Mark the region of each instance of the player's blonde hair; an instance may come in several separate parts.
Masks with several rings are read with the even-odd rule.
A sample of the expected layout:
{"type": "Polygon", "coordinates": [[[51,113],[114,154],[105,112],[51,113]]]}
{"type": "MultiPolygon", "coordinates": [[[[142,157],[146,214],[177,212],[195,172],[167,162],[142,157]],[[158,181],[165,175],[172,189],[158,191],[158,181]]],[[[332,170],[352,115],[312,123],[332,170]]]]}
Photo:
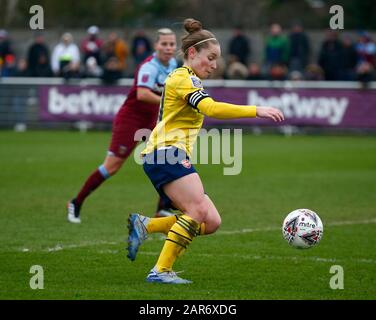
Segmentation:
{"type": "Polygon", "coordinates": [[[215,37],[210,31],[203,29],[201,22],[191,18],[189,18],[184,20],[184,27],[188,34],[183,37],[181,41],[182,41],[182,45],[181,50],[184,55],[184,58],[187,58],[188,54],[188,49],[194,46],[198,52],[203,48],[207,47],[209,43],[219,44],[218,40],[215,37]]]}
{"type": "Polygon", "coordinates": [[[156,31],[155,42],[158,42],[161,36],[166,35],[175,35],[175,32],[172,30],[168,28],[161,28],[156,31]]]}

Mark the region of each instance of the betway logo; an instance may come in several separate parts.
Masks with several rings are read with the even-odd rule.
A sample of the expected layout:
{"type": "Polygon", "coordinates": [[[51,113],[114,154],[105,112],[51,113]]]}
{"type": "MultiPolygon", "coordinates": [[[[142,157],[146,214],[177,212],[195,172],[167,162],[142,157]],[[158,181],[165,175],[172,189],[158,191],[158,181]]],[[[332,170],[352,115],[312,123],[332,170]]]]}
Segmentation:
{"type": "Polygon", "coordinates": [[[257,91],[251,90],[248,94],[248,104],[250,105],[271,106],[279,108],[284,114],[286,118],[305,118],[310,119],[314,118],[321,119],[326,119],[330,125],[338,125],[342,120],[350,101],[346,98],[320,97],[301,97],[296,93],[284,93],[279,96],[271,96],[266,98],[258,95],[257,91]]]}
{"type": "Polygon", "coordinates": [[[62,94],[55,88],[50,88],[48,94],[48,109],[51,114],[57,115],[66,113],[72,115],[82,114],[89,115],[115,115],[123,103],[127,96],[120,94],[99,94],[94,90],[83,90],[79,93],[62,94]]]}

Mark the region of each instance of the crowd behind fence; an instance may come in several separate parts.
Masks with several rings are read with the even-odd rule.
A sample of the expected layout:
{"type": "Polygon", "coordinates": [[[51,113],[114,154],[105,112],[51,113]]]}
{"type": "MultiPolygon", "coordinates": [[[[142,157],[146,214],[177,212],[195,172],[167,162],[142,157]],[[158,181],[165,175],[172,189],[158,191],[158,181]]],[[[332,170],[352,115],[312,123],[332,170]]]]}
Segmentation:
{"type": "MultiPolygon", "coordinates": [[[[366,83],[375,80],[376,58],[376,45],[371,33],[364,31],[354,33],[338,32],[332,30],[322,31],[323,36],[319,40],[304,30],[301,24],[295,23],[286,31],[277,23],[273,23],[260,40],[256,34],[238,27],[231,31],[231,35],[221,42],[224,54],[211,78],[218,79],[277,80],[358,81],[366,83]]],[[[112,84],[124,77],[133,77],[134,68],[153,51],[153,41],[151,33],[144,30],[135,30],[130,39],[126,39],[120,31],[108,31],[105,36],[97,26],[90,26],[84,34],[77,35],[69,32],[63,32],[59,39],[51,39],[51,32],[28,34],[34,40],[26,47],[18,42],[24,41],[5,30],[0,30],[0,77],[53,77],[76,78],[99,78],[105,83],[112,84]],[[16,51],[13,47],[22,48],[16,51]],[[46,42],[46,34],[50,38],[46,42]]]]}

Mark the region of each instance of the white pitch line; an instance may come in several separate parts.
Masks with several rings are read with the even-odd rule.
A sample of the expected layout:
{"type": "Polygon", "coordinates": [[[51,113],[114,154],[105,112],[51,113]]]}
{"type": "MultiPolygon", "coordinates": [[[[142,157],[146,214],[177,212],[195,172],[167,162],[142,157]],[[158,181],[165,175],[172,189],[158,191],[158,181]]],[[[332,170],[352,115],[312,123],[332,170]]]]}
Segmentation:
{"type": "Polygon", "coordinates": [[[214,254],[207,253],[203,254],[198,254],[199,256],[208,257],[215,257],[234,258],[238,258],[252,260],[281,260],[304,261],[324,262],[337,263],[344,263],[350,261],[359,263],[363,263],[376,264],[376,260],[370,259],[362,259],[364,258],[356,259],[351,258],[347,259],[328,258],[316,257],[317,256],[310,257],[288,256],[272,256],[268,255],[264,256],[254,255],[255,256],[240,254],[214,254]]]}
{"type": "MultiPolygon", "coordinates": [[[[246,260],[279,260],[302,261],[308,261],[328,263],[345,263],[349,261],[360,263],[371,264],[376,264],[376,260],[370,259],[366,259],[362,258],[358,259],[351,258],[347,259],[327,258],[319,257],[315,256],[311,257],[287,256],[273,256],[269,255],[263,256],[257,255],[233,254],[222,254],[200,253],[195,253],[195,255],[204,258],[227,258],[229,259],[234,258],[238,258],[246,260]]],[[[137,254],[148,256],[158,256],[161,252],[153,251],[141,251],[137,254]]],[[[109,249],[105,250],[100,250],[97,252],[104,254],[118,254],[123,252],[120,250],[112,250],[109,249]]]]}
{"type": "Polygon", "coordinates": [[[329,223],[328,226],[334,226],[349,225],[366,224],[375,224],[376,222],[376,218],[372,219],[363,220],[353,221],[340,221],[329,223]]]}
{"type": "Polygon", "coordinates": [[[52,247],[51,247],[40,249],[23,248],[18,251],[25,252],[54,252],[63,250],[67,249],[71,249],[87,247],[101,245],[116,245],[120,244],[117,242],[113,242],[105,241],[99,240],[101,241],[89,241],[77,244],[68,244],[66,245],[58,244],[52,247]]]}
{"type": "MultiPolygon", "coordinates": [[[[269,255],[263,256],[257,255],[233,254],[222,254],[200,253],[195,253],[195,255],[200,257],[207,258],[238,258],[246,260],[280,260],[303,261],[308,261],[328,263],[345,263],[349,261],[360,263],[372,264],[376,264],[376,260],[370,259],[362,259],[364,258],[356,259],[351,258],[347,259],[326,258],[314,256],[312,257],[286,256],[273,256],[269,255]]],[[[145,251],[141,251],[138,253],[142,255],[153,256],[158,256],[161,252],[145,251]]],[[[117,254],[120,252],[117,250],[109,250],[101,253],[108,253],[117,254]]]]}
{"type": "MultiPolygon", "coordinates": [[[[267,260],[292,261],[296,262],[303,261],[307,261],[327,263],[345,263],[350,261],[352,262],[368,264],[376,264],[376,260],[370,259],[366,259],[362,258],[358,259],[351,258],[347,259],[327,258],[319,257],[315,256],[311,257],[287,256],[275,256],[269,255],[263,256],[257,255],[235,254],[221,254],[199,253],[195,253],[195,256],[198,256],[202,258],[216,258],[229,259],[238,258],[246,260],[267,260]]],[[[98,253],[105,254],[120,254],[124,251],[120,250],[115,250],[108,249],[104,250],[99,250],[98,253]]],[[[157,256],[161,253],[156,251],[141,251],[137,254],[141,255],[158,257],[157,256]]]]}
{"type": "MultiPolygon", "coordinates": [[[[265,228],[248,228],[237,230],[220,230],[215,234],[220,235],[230,235],[247,233],[260,232],[274,231],[281,230],[281,227],[269,227],[265,228]]],[[[361,220],[353,221],[337,221],[326,224],[324,225],[330,227],[334,226],[353,225],[371,224],[375,224],[376,222],[376,218],[374,219],[361,220]]]]}
{"type": "MultiPolygon", "coordinates": [[[[29,248],[18,248],[17,251],[26,252],[54,252],[69,249],[81,248],[86,247],[102,245],[118,245],[125,242],[125,240],[121,242],[113,242],[101,240],[96,241],[88,241],[76,244],[65,244],[67,245],[60,244],[54,245],[56,246],[41,249],[29,248]]],[[[248,228],[237,230],[220,230],[214,234],[218,236],[223,235],[232,235],[257,232],[277,231],[282,229],[278,227],[268,227],[266,228],[248,228]]],[[[361,220],[353,221],[340,221],[332,222],[325,225],[329,227],[334,226],[351,225],[374,224],[376,223],[376,218],[374,219],[361,220]]]]}
{"type": "Polygon", "coordinates": [[[217,231],[214,235],[231,235],[247,233],[260,232],[274,231],[281,230],[281,228],[275,227],[269,227],[267,228],[247,228],[236,230],[221,230],[217,231]]]}
{"type": "Polygon", "coordinates": [[[116,242],[102,241],[98,241],[96,242],[86,242],[78,244],[63,245],[59,244],[54,247],[45,249],[43,251],[53,252],[56,251],[60,251],[64,249],[71,249],[84,247],[96,245],[115,245],[119,244],[116,242]]]}

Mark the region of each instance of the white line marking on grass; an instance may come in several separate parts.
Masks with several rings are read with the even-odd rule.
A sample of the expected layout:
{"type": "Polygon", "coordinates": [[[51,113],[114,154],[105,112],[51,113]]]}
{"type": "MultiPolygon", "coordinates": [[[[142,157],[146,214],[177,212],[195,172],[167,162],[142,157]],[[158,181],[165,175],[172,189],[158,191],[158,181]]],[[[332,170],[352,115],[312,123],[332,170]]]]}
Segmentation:
{"type": "MultiPolygon", "coordinates": [[[[18,248],[17,251],[24,252],[55,252],[63,250],[95,246],[106,245],[115,245],[124,244],[126,240],[119,242],[114,242],[102,240],[96,241],[87,241],[76,244],[68,244],[64,245],[62,244],[58,244],[52,247],[44,248],[18,248]]],[[[282,229],[278,227],[268,227],[266,228],[248,228],[237,230],[220,230],[214,234],[218,236],[223,235],[233,235],[245,233],[277,231],[282,229]]],[[[325,225],[329,227],[334,226],[351,225],[374,224],[376,223],[376,218],[372,219],[353,221],[342,221],[332,222],[325,225]]],[[[166,238],[163,235],[155,239],[162,241],[166,238]]],[[[374,263],[374,260],[370,260],[370,263],[374,263]]],[[[368,259],[362,259],[366,261],[368,259]]]]}
{"type": "Polygon", "coordinates": [[[117,242],[101,241],[96,241],[92,242],[88,241],[89,242],[84,242],[79,244],[75,244],[65,245],[58,244],[55,246],[51,248],[47,248],[42,250],[43,251],[52,252],[56,251],[60,251],[64,249],[71,249],[84,247],[102,245],[115,245],[119,244],[117,242]]]}
{"type": "Polygon", "coordinates": [[[376,218],[372,219],[363,220],[353,221],[340,221],[329,223],[328,226],[336,226],[349,225],[366,224],[375,224],[376,222],[376,218]]]}
{"type": "MultiPolygon", "coordinates": [[[[376,260],[370,259],[352,259],[354,258],[346,259],[329,258],[315,257],[309,257],[287,256],[269,256],[271,255],[263,256],[257,255],[233,254],[221,254],[215,253],[217,254],[203,253],[195,253],[195,255],[200,257],[207,258],[214,258],[218,257],[225,258],[238,258],[248,260],[280,260],[303,261],[308,261],[330,263],[344,263],[350,261],[360,263],[376,264],[376,260]]],[[[154,256],[158,256],[160,252],[148,252],[142,251],[138,253],[142,255],[154,256]]]]}
{"type": "MultiPolygon", "coordinates": [[[[232,235],[246,233],[261,232],[274,231],[281,230],[281,227],[269,227],[265,228],[248,228],[237,230],[220,230],[214,234],[221,235],[232,235]]],[[[371,219],[354,221],[338,221],[325,224],[324,227],[326,226],[330,227],[334,226],[351,225],[373,224],[375,224],[376,222],[376,217],[375,219],[371,219]]]]}
{"type": "MultiPolygon", "coordinates": [[[[316,256],[312,257],[286,256],[273,256],[269,255],[263,256],[257,255],[235,254],[221,254],[199,253],[195,253],[195,255],[204,258],[221,258],[225,259],[238,258],[246,260],[276,260],[285,261],[287,260],[296,262],[303,261],[309,261],[327,263],[345,263],[351,261],[351,262],[371,264],[376,264],[376,260],[360,258],[361,259],[355,259],[351,258],[347,259],[327,258],[317,257],[316,256]]],[[[140,251],[138,254],[140,255],[157,257],[161,253],[158,251],[140,251]]],[[[104,250],[99,250],[98,253],[105,254],[116,254],[123,253],[119,250],[113,250],[108,249],[104,250]]]]}
{"type": "Polygon", "coordinates": [[[77,244],[68,244],[64,245],[62,244],[58,244],[53,247],[44,248],[38,249],[26,248],[22,248],[18,251],[25,252],[53,252],[60,251],[66,249],[71,249],[87,247],[91,246],[104,245],[116,245],[120,244],[117,242],[113,242],[105,241],[99,240],[101,241],[90,241],[84,242],[77,244]]]}
{"type": "Polygon", "coordinates": [[[288,256],[272,256],[268,255],[264,256],[253,255],[255,256],[240,254],[198,254],[201,256],[209,257],[213,257],[220,256],[226,258],[237,258],[255,260],[280,260],[303,261],[312,261],[317,262],[344,263],[350,261],[361,263],[365,263],[376,264],[376,260],[368,259],[352,259],[354,258],[346,259],[329,258],[315,257],[316,256],[310,257],[288,256]]]}
{"type": "Polygon", "coordinates": [[[232,235],[246,233],[261,232],[274,231],[281,230],[281,228],[275,227],[269,227],[267,228],[248,228],[237,230],[221,230],[217,231],[214,235],[232,235]]]}

